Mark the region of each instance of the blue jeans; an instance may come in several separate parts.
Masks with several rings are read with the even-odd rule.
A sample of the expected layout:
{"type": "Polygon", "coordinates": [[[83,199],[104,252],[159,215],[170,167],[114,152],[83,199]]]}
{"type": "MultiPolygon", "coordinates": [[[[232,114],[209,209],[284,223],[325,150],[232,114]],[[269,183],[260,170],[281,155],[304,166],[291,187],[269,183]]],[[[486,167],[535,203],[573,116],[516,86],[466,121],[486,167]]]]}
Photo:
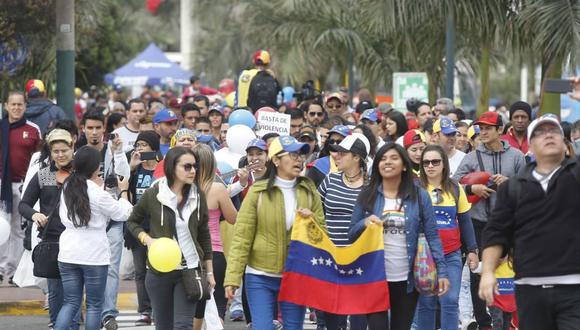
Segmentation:
{"type": "MultiPolygon", "coordinates": [[[[263,330],[273,329],[272,315],[273,315],[275,306],[278,302],[277,299],[280,288],[281,278],[271,277],[262,275],[246,274],[246,280],[245,285],[252,318],[252,328],[263,330]]],[[[291,303],[285,302],[280,302],[280,306],[282,314],[283,325],[285,330],[294,330],[303,328],[305,312],[305,307],[291,303]]]]}
{"type": "Polygon", "coordinates": [[[87,308],[85,324],[85,330],[99,330],[101,327],[101,315],[107,278],[108,265],[99,266],[72,264],[59,262],[59,266],[64,295],[64,300],[63,305],[59,312],[54,330],[67,330],[73,321],[74,316],[78,313],[81,307],[83,290],[84,287],[86,291],[86,304],[87,308]]]}
{"type": "MultiPolygon", "coordinates": [[[[55,279],[49,278],[47,280],[48,292],[49,314],[50,322],[55,324],[59,313],[62,307],[64,297],[62,284],[61,279],[55,279]]],[[[74,318],[69,329],[72,330],[78,330],[80,325],[80,320],[81,310],[80,307],[74,318]]]]}
{"type": "Polygon", "coordinates": [[[445,255],[450,285],[449,291],[444,295],[440,297],[436,296],[420,296],[418,302],[417,313],[416,317],[418,329],[435,329],[435,322],[437,306],[437,300],[439,300],[441,307],[441,330],[457,330],[459,322],[458,306],[459,296],[461,286],[462,268],[461,253],[458,249],[457,251],[445,255]]]}
{"type": "Polygon", "coordinates": [[[119,284],[119,271],[122,253],[124,239],[123,235],[123,222],[111,221],[110,227],[107,232],[107,236],[109,241],[110,251],[111,255],[107,278],[107,283],[105,291],[105,297],[102,314],[102,320],[108,317],[117,317],[119,313],[116,307],[119,284]]]}

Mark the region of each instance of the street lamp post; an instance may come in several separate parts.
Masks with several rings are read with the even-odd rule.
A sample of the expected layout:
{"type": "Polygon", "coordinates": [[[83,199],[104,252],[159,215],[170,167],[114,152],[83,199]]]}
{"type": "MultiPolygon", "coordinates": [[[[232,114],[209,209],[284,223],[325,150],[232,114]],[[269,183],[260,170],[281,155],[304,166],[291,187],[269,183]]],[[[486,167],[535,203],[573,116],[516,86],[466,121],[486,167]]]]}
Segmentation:
{"type": "Polygon", "coordinates": [[[74,119],[74,99],[75,77],[75,54],[74,9],[74,0],[56,0],[56,19],[57,29],[56,44],[57,48],[56,61],[57,71],[56,80],[57,86],[56,90],[57,102],[70,117],[74,119]]]}

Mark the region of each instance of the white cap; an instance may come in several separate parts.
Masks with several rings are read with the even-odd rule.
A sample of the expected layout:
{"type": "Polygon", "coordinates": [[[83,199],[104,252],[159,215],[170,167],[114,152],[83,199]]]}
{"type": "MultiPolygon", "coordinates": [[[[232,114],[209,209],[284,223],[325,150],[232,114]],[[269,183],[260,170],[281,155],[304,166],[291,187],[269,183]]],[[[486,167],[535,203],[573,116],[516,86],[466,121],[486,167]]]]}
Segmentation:
{"type": "Polygon", "coordinates": [[[366,158],[370,152],[370,143],[366,137],[362,134],[358,133],[353,133],[347,136],[337,145],[330,145],[330,147],[333,151],[342,152],[350,152],[356,155],[359,155],[362,159],[366,159],[366,158]]]}
{"type": "Polygon", "coordinates": [[[528,127],[527,132],[528,143],[530,140],[531,142],[531,138],[535,129],[540,125],[546,123],[550,123],[558,127],[560,131],[561,134],[564,135],[564,133],[559,121],[558,120],[557,116],[552,114],[546,114],[532,121],[528,127]]]}

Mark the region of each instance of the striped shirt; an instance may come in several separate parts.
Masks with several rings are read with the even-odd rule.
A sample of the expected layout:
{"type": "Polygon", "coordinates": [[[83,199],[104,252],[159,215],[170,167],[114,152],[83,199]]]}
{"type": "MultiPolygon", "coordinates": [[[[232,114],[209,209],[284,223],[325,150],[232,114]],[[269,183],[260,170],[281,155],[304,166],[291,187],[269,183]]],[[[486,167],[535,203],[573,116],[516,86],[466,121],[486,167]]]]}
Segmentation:
{"type": "Polygon", "coordinates": [[[321,197],[325,212],[326,224],[329,236],[332,242],[337,246],[346,246],[350,244],[348,237],[348,232],[352,214],[359,194],[363,187],[353,188],[347,186],[342,179],[342,172],[329,174],[318,187],[321,197]]]}

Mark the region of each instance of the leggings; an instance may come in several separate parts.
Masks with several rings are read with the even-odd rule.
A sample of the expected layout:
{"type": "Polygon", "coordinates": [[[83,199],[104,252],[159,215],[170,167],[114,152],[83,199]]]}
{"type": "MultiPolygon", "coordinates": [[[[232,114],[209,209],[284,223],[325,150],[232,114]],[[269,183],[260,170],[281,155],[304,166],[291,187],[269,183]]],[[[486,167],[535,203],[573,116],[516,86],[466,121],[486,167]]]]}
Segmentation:
{"type": "MultiPolygon", "coordinates": [[[[223,252],[213,252],[213,267],[214,277],[216,281],[216,284],[214,292],[214,299],[216,303],[219,317],[223,320],[225,317],[227,301],[225,297],[224,281],[225,277],[226,264],[226,260],[223,252]]],[[[199,319],[203,319],[205,314],[206,301],[204,300],[196,304],[195,318],[199,319]]]]}
{"type": "Polygon", "coordinates": [[[367,318],[369,330],[409,330],[411,327],[418,299],[418,292],[407,293],[407,281],[402,281],[400,282],[388,282],[389,292],[391,317],[389,321],[389,311],[367,314],[367,318]]]}

